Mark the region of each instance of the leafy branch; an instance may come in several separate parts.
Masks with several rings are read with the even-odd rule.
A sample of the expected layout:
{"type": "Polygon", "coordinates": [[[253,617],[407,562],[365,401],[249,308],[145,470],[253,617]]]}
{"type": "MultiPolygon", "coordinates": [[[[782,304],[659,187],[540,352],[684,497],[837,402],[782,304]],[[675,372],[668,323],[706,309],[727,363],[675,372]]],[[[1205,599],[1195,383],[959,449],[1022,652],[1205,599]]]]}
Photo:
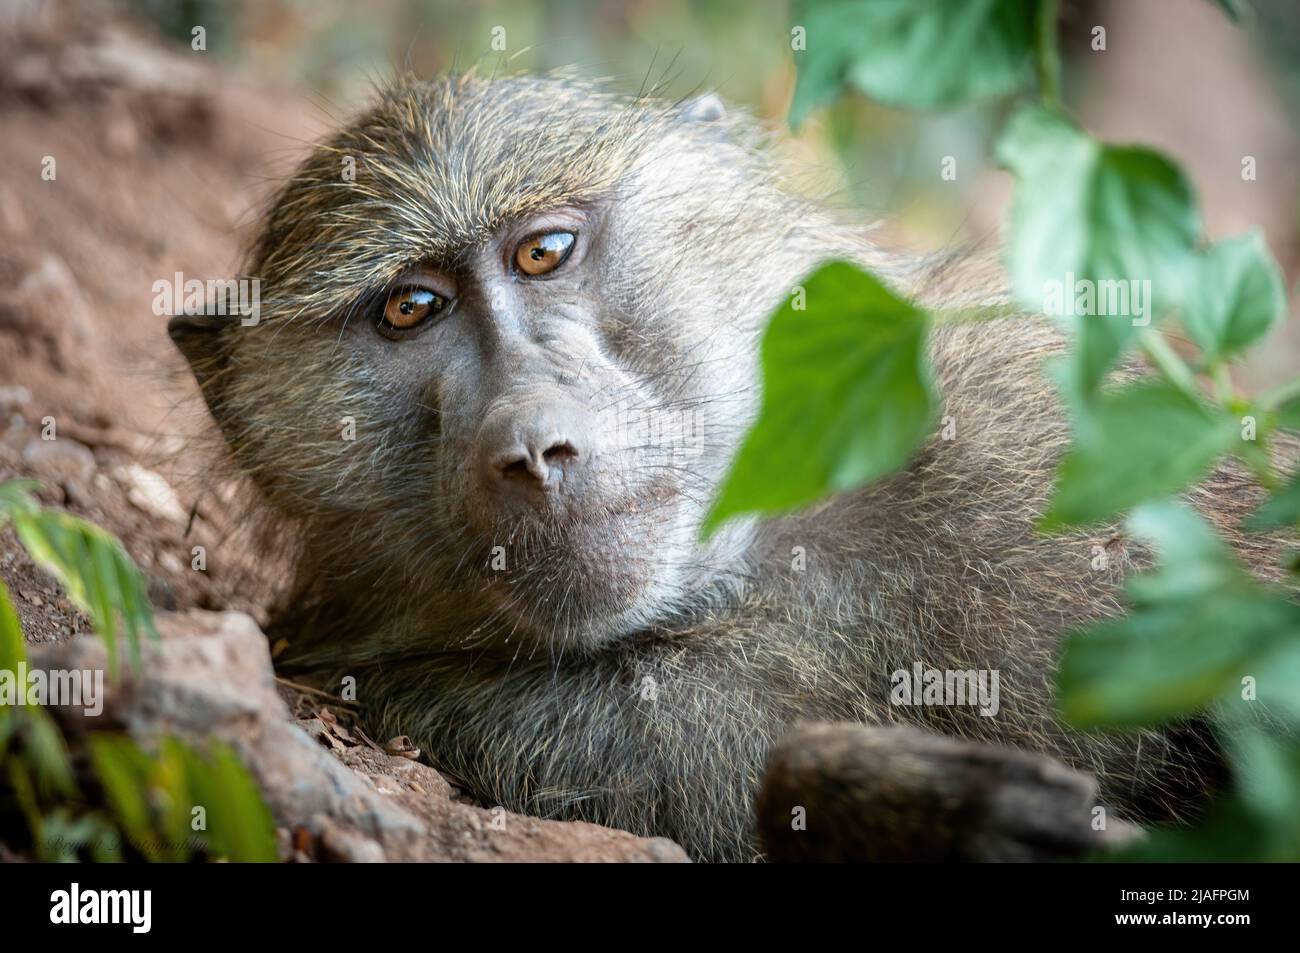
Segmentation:
{"type": "MultiPolygon", "coordinates": [[[[1263,586],[1252,579],[1200,515],[1172,499],[1194,485],[1225,457],[1237,457],[1273,493],[1245,526],[1254,531],[1300,526],[1300,471],[1280,481],[1270,447],[1300,426],[1300,378],[1248,400],[1233,388],[1229,365],[1268,335],[1288,313],[1282,274],[1258,232],[1208,243],[1192,187],[1177,163],[1147,147],[1102,143],[1075,124],[1063,107],[1058,31],[1059,0],[806,0],[796,4],[795,20],[806,32],[790,114],[793,126],[849,88],[896,108],[935,109],[1036,90],[1010,117],[996,143],[996,158],[1016,179],[1005,253],[1013,303],[1024,313],[1046,314],[1065,328],[1070,346],[1051,369],[1073,424],[1074,442],[1061,461],[1041,530],[1056,533],[1129,516],[1129,529],[1162,552],[1162,565],[1128,580],[1129,613],[1068,637],[1057,694],[1065,717],[1084,727],[1131,728],[1209,712],[1224,742],[1236,782],[1199,827],[1154,837],[1143,856],[1300,857],[1300,614],[1292,588],[1263,586]],[[1139,349],[1157,374],[1122,383],[1115,371],[1139,349]],[[1173,348],[1159,327],[1176,316],[1196,353],[1190,361],[1173,348]],[[1096,308],[1103,291],[1117,307],[1096,308]]],[[[789,301],[775,313],[762,339],[763,404],[706,521],[706,533],[736,515],[785,511],[901,469],[931,434],[937,404],[926,359],[930,325],[979,318],[959,311],[928,315],[852,264],[832,261],[806,278],[797,321],[789,301]]],[[[1242,0],[1217,0],[1235,21],[1247,13],[1242,0]]]]}
{"type": "Polygon", "coordinates": [[[145,634],[157,639],[145,582],[117,540],[97,526],[65,512],[41,508],[29,494],[35,485],[29,481],[15,481],[0,485],[0,530],[8,521],[35,562],[57,579],[73,603],[90,617],[96,631],[105,639],[110,671],[115,673],[119,625],[127,640],[135,666],[140,666],[140,639],[145,634]]]}

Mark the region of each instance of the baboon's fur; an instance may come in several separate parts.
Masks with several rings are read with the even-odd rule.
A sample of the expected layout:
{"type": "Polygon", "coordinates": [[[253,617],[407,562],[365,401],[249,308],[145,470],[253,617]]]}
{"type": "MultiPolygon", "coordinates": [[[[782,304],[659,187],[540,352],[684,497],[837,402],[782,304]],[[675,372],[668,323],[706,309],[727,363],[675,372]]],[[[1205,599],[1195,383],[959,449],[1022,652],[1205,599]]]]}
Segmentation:
{"type": "MultiPolygon", "coordinates": [[[[751,122],[682,104],[623,98],[570,79],[468,77],[393,84],[363,117],[319,147],[278,194],[247,270],[262,280],[262,323],[175,330],[240,467],[301,540],[300,583],[279,626],[302,662],[358,677],[360,698],[381,732],[411,734],[434,763],[488,804],[673,837],[698,859],[749,859],[755,852],[751,805],[769,748],[796,719],[915,724],[944,734],[1044,752],[1099,776],[1103,801],[1131,817],[1172,816],[1205,786],[1215,758],[1196,727],[1126,736],[1074,733],[1059,724],[1050,695],[1060,634],[1117,610],[1120,580],[1141,553],[1113,527],[1046,537],[1034,531],[1069,430],[1042,364],[1062,343],[1049,323],[1028,316],[935,328],[932,365],[957,437],[932,439],[904,472],[788,518],[734,524],[709,550],[693,549],[698,519],[756,407],[756,339],[773,307],[820,261],[839,256],[864,264],[904,291],[931,302],[983,300],[947,262],[896,258],[784,186],[751,122]],[[652,600],[605,632],[601,594],[559,566],[531,566],[514,578],[503,605],[487,568],[489,543],[465,523],[450,429],[465,406],[446,387],[380,371],[368,340],[375,296],[410,263],[432,259],[454,268],[468,249],[521,215],[573,202],[604,209],[622,249],[599,269],[599,291],[610,312],[595,331],[596,352],[560,356],[600,367],[637,400],[699,410],[703,450],[696,460],[601,555],[654,582],[652,600]],[[941,669],[992,669],[1001,672],[1001,713],[985,719],[969,708],[891,706],[889,674],[918,662],[941,669]],[[505,612],[516,605],[544,607],[548,624],[505,612]],[[355,418],[358,440],[341,441],[337,421],[355,418]],[[1107,569],[1093,569],[1095,545],[1110,553],[1107,569]],[[344,157],[355,159],[355,182],[340,176],[344,157]],[[791,568],[794,549],[802,547],[807,569],[791,568]],[[627,542],[644,530],[655,549],[627,542]]],[[[1237,470],[1221,468],[1194,497],[1256,566],[1271,553],[1234,530],[1259,497],[1237,470]]],[[[552,544],[545,530],[522,528],[510,538],[522,563],[552,544]]]]}

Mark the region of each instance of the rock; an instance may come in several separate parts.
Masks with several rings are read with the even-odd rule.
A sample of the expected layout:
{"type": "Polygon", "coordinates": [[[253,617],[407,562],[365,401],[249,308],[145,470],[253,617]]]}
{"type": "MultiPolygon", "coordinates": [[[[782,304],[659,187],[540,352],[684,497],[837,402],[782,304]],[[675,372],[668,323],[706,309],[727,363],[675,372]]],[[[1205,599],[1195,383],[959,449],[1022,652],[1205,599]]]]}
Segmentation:
{"type": "Polygon", "coordinates": [[[363,863],[381,863],[387,860],[383,850],[378,843],[340,825],[326,815],[319,815],[314,820],[317,828],[315,851],[321,860],[332,862],[363,863]]]}
{"type": "Polygon", "coordinates": [[[341,760],[375,785],[376,791],[392,798],[425,822],[434,846],[434,859],[471,862],[519,861],[536,862],[683,862],[687,859],[680,846],[664,838],[639,839],[627,833],[584,822],[562,822],[543,820],[511,813],[499,807],[485,809],[449,800],[450,784],[431,767],[361,745],[338,753],[341,760]]]}
{"type": "MultiPolygon", "coordinates": [[[[142,742],[170,733],[192,742],[215,737],[233,746],[258,782],[279,826],[293,834],[285,843],[285,856],[340,861],[608,861],[679,862],[687,859],[679,846],[662,839],[647,839],[590,824],[547,821],[453,802],[449,783],[429,766],[361,744],[333,754],[291,721],[289,710],[277,691],[266,638],[251,618],[239,612],[215,613],[195,610],[158,616],[161,642],[146,645],[140,674],[124,671],[120,682],[108,685],[103,716],[91,719],[75,708],[56,711],[71,734],[118,724],[142,742]]],[[[106,666],[105,648],[99,638],[83,637],[55,645],[32,646],[30,665],[43,668],[94,669],[106,666]]]]}
{"type": "Polygon", "coordinates": [[[29,440],[22,453],[23,462],[38,475],[57,480],[72,480],[85,484],[93,480],[97,467],[93,452],[83,444],[65,436],[52,440],[34,438],[29,440]]]}
{"type": "Polygon", "coordinates": [[[90,305],[81,289],[82,285],[67,264],[57,255],[46,253],[22,276],[14,292],[14,299],[21,324],[28,329],[56,341],[60,353],[69,357],[74,350],[84,354],[95,339],[95,326],[90,305]]]}
{"type": "Polygon", "coordinates": [[[383,745],[385,753],[415,761],[420,758],[420,749],[416,747],[408,736],[403,735],[392,739],[383,745]]]}
{"type": "Polygon", "coordinates": [[[147,514],[176,523],[183,524],[188,520],[188,513],[170,485],[162,476],[135,463],[131,463],[114,470],[114,477],[125,487],[128,500],[139,509],[147,514]]]}
{"type": "Polygon", "coordinates": [[[118,101],[105,107],[102,121],[104,126],[101,140],[105,146],[106,152],[117,157],[128,157],[134,155],[140,147],[141,137],[137,124],[124,104],[118,101]]]}
{"type": "Polygon", "coordinates": [[[0,230],[12,238],[22,238],[30,233],[30,221],[17,190],[11,187],[0,187],[0,230]]]}
{"type": "Polygon", "coordinates": [[[0,412],[7,413],[24,410],[31,403],[31,394],[28,388],[20,385],[12,385],[10,386],[0,386],[0,412]]]}

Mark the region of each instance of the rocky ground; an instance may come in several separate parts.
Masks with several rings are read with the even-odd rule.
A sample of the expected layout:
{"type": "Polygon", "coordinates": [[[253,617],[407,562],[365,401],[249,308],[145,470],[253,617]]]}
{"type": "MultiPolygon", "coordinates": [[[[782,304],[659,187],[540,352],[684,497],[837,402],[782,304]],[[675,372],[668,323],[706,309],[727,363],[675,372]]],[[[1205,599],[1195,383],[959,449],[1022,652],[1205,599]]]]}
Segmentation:
{"type": "MultiPolygon", "coordinates": [[[[147,652],[142,674],[112,690],[107,719],[145,741],[167,731],[193,738],[215,735],[235,745],[259,780],[278,822],[285,860],[462,860],[684,861],[678,846],[597,827],[527,818],[469,803],[401,739],[369,739],[339,700],[276,680],[266,639],[258,628],[282,578],[280,557],[238,515],[239,488],[224,479],[197,394],[153,307],[153,281],[178,273],[205,279],[235,275],[249,225],[278,177],[333,120],[295,90],[261,88],[253,78],[221,74],[200,54],[167,51],[154,37],[93,6],[45,4],[8,13],[0,24],[0,299],[0,482],[19,477],[39,480],[41,502],[69,510],[113,531],[146,574],[164,638],[147,652]],[[204,569],[194,569],[196,547],[201,547],[204,569]]],[[[0,535],[0,576],[12,594],[35,665],[82,668],[102,664],[102,643],[87,636],[88,620],[6,532],[0,535]]]]}
{"type": "MultiPolygon", "coordinates": [[[[282,856],[293,861],[400,862],[573,861],[673,862],[686,859],[680,848],[665,839],[645,839],[590,824],[547,821],[466,803],[438,772],[419,761],[419,754],[404,737],[376,744],[325,697],[292,689],[276,679],[265,637],[254,621],[244,613],[192,610],[158,616],[162,644],[148,645],[139,676],[127,676],[108,690],[104,711],[90,723],[78,710],[60,709],[65,735],[73,737],[86,728],[120,727],[141,740],[167,735],[190,739],[219,739],[233,746],[254,774],[279,826],[282,856]]],[[[31,662],[42,669],[93,670],[107,665],[103,642],[94,638],[74,638],[33,648],[31,662]]]]}

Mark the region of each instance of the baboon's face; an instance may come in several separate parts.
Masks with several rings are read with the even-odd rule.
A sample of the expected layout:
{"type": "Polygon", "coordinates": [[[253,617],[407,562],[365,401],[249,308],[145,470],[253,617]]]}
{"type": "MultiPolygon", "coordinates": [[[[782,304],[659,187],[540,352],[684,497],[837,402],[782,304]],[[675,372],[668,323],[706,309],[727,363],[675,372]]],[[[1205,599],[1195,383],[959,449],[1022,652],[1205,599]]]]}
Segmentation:
{"type": "MultiPolygon", "coordinates": [[[[657,299],[671,263],[671,247],[656,239],[656,229],[617,214],[605,201],[581,207],[558,207],[514,220],[449,260],[422,262],[403,272],[350,322],[342,343],[387,396],[377,420],[396,466],[379,463],[368,480],[385,482],[384,499],[403,499],[400,509],[366,516],[389,522],[394,538],[419,539],[406,564],[407,574],[429,573],[428,584],[464,588],[509,630],[562,639],[597,637],[643,624],[667,608],[712,556],[697,541],[699,524],[742,428],[750,393],[750,362],[712,328],[707,290],[679,301],[677,312],[657,299]]],[[[354,370],[333,385],[355,391],[354,370]]]]}
{"type": "Polygon", "coordinates": [[[278,509],[303,518],[320,571],[375,598],[386,591],[406,633],[477,644],[529,638],[555,647],[591,644],[660,620],[736,569],[747,530],[733,526],[705,545],[698,528],[756,405],[756,336],[767,313],[809,265],[784,246],[791,226],[762,211],[770,186],[745,167],[747,151],[691,121],[615,109],[543,80],[404,89],[304,165],[273,212],[254,267],[262,281],[262,321],[250,328],[230,321],[210,335],[181,320],[173,328],[239,461],[278,509]],[[355,182],[337,181],[337,156],[357,157],[355,182]]]}

